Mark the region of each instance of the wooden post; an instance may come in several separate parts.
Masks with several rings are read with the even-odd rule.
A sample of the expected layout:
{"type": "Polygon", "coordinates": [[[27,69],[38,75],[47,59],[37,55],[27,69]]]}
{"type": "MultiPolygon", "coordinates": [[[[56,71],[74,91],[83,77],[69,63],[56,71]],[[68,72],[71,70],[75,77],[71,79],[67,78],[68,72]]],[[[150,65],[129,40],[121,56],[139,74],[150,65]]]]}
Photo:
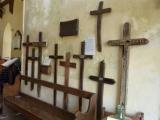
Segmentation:
{"type": "MultiPolygon", "coordinates": [[[[79,59],[80,63],[80,67],[79,80],[79,89],[82,90],[83,90],[83,83],[84,69],[84,60],[87,59],[91,59],[94,57],[91,55],[85,55],[85,42],[82,42],[81,45],[81,55],[73,55],[73,58],[78,59],[79,59]]],[[[79,98],[79,109],[81,112],[82,108],[82,98],[79,98]]]]}
{"type": "MultiPolygon", "coordinates": [[[[31,73],[31,77],[34,78],[35,68],[35,60],[37,60],[37,58],[35,56],[35,48],[33,48],[32,51],[32,56],[33,57],[29,58],[32,62],[31,69],[32,67],[31,73]]],[[[34,88],[34,82],[32,80],[31,85],[31,90],[35,89],[34,88]]]]}
{"type": "MultiPolygon", "coordinates": [[[[58,65],[57,62],[58,64],[58,59],[63,59],[63,56],[59,56],[58,53],[58,44],[55,44],[55,49],[54,56],[50,55],[49,58],[54,59],[54,79],[53,83],[57,84],[57,72],[58,68],[57,70],[58,65]]],[[[56,97],[57,99],[57,94],[56,90],[53,90],[54,96],[53,98],[54,102],[53,100],[53,105],[56,106],[56,99],[57,101],[56,97]]]]}
{"type": "MultiPolygon", "coordinates": [[[[65,61],[60,61],[60,65],[65,67],[65,79],[64,83],[65,82],[64,84],[67,88],[69,84],[69,80],[70,66],[72,68],[76,68],[76,64],[74,63],[70,63],[70,57],[71,57],[70,53],[67,53],[66,56],[66,61],[64,62],[65,61]]],[[[63,107],[66,111],[68,108],[68,96],[65,92],[64,94],[63,107]]]]}
{"type": "Polygon", "coordinates": [[[123,34],[123,40],[114,40],[108,41],[108,45],[115,46],[120,46],[122,48],[121,63],[121,79],[120,77],[121,81],[121,85],[120,96],[120,100],[119,100],[122,105],[126,106],[126,102],[127,96],[126,97],[127,91],[127,84],[128,74],[129,58],[129,49],[130,51],[129,47],[135,45],[144,45],[150,42],[148,40],[144,38],[132,39],[130,37],[130,25],[129,23],[125,23],[124,25],[123,34]]]}
{"type": "Polygon", "coordinates": [[[89,78],[94,81],[98,82],[98,86],[97,101],[97,120],[102,120],[104,111],[102,110],[103,106],[103,96],[104,86],[104,82],[106,84],[110,84],[111,85],[115,83],[116,82],[112,79],[108,78],[104,78],[105,70],[105,65],[104,61],[101,61],[100,63],[99,72],[99,76],[98,77],[94,76],[90,76],[89,78]]]}
{"type": "MultiPolygon", "coordinates": [[[[22,45],[27,47],[26,48],[25,59],[25,76],[28,76],[28,63],[29,49],[29,35],[27,35],[27,39],[25,44],[22,45]]],[[[27,85],[28,84],[26,80],[25,81],[25,85],[27,85]]]]}
{"type": "Polygon", "coordinates": [[[96,15],[97,17],[97,49],[100,53],[102,51],[101,38],[101,28],[102,16],[103,14],[111,12],[111,8],[109,8],[103,9],[103,2],[102,0],[99,4],[98,10],[92,11],[91,10],[90,15],[96,15]]]}
{"type": "MultiPolygon", "coordinates": [[[[39,53],[38,60],[38,79],[41,79],[41,70],[40,70],[42,63],[41,65],[42,59],[42,47],[40,46],[38,46],[38,52],[39,50],[38,55],[39,53]]],[[[37,88],[38,97],[40,97],[41,87],[40,83],[39,85],[38,83],[37,88]]],[[[39,41],[41,44],[42,40],[42,32],[39,32],[39,41]]]]}

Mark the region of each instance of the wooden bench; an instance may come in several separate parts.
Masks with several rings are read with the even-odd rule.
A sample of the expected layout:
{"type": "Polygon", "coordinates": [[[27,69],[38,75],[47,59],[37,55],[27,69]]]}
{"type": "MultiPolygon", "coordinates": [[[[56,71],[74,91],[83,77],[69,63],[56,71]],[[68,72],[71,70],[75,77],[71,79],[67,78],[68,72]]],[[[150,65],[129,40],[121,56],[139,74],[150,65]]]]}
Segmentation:
{"type": "Polygon", "coordinates": [[[96,120],[96,95],[93,93],[82,91],[73,88],[62,86],[64,85],[59,85],[48,82],[41,80],[30,78],[31,77],[22,76],[22,79],[30,82],[34,82],[35,84],[39,84],[46,87],[69,94],[74,95],[79,97],[88,99],[89,100],[89,104],[88,111],[85,113],[77,112],[74,114],[75,113],[71,113],[60,108],[54,107],[51,105],[34,98],[22,93],[18,96],[5,97],[4,100],[5,105],[21,113],[26,116],[29,120],[96,120]]]}

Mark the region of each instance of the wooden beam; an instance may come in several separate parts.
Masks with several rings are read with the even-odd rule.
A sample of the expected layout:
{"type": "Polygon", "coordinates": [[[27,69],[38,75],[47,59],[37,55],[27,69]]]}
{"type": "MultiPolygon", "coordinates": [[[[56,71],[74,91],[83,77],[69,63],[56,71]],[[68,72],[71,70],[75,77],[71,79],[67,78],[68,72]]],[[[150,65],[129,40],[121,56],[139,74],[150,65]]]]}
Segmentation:
{"type": "Polygon", "coordinates": [[[61,85],[57,85],[59,84],[52,83],[42,80],[38,79],[25,76],[22,75],[21,78],[23,80],[25,80],[29,82],[34,82],[36,84],[40,84],[42,86],[49,87],[47,88],[55,89],[59,91],[63,91],[61,92],[65,91],[63,92],[70,94],[83,98],[89,99],[95,94],[90,92],[78,90],[74,88],[68,87],[61,85]]]}

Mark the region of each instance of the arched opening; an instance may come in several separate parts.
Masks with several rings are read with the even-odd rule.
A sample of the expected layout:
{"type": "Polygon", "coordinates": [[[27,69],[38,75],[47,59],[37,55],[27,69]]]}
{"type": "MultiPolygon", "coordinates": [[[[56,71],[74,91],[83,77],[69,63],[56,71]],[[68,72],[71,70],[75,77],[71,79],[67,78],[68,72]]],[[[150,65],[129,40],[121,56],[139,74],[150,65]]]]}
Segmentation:
{"type": "Polygon", "coordinates": [[[4,30],[3,38],[3,42],[2,55],[3,59],[5,57],[9,57],[10,58],[11,57],[12,43],[12,29],[10,23],[7,23],[7,24],[4,30]]]}

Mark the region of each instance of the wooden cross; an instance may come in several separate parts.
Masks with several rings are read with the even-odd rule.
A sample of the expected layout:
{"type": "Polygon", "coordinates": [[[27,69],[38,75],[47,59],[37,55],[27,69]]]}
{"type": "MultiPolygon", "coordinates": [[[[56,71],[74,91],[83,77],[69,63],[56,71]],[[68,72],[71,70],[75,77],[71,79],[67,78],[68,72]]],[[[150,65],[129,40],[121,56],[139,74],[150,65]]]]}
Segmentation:
{"type": "Polygon", "coordinates": [[[101,61],[100,63],[99,72],[99,76],[98,77],[94,76],[90,76],[89,78],[94,81],[98,82],[98,86],[97,101],[97,117],[96,115],[97,119],[98,120],[102,120],[103,116],[103,109],[102,111],[103,105],[103,96],[104,86],[104,82],[106,84],[110,84],[111,85],[115,83],[116,82],[112,79],[108,78],[104,78],[105,70],[105,65],[104,61],[101,61]]]}
{"type": "Polygon", "coordinates": [[[124,24],[123,33],[123,40],[114,40],[108,41],[108,45],[115,46],[120,46],[122,50],[121,63],[121,83],[120,98],[120,104],[124,105],[125,107],[126,103],[126,100],[127,98],[126,99],[127,95],[126,97],[127,91],[127,80],[128,74],[129,58],[129,51],[130,51],[129,47],[135,45],[144,45],[150,42],[146,39],[145,38],[133,39],[130,38],[130,23],[126,23],[124,24]]]}
{"type": "MultiPolygon", "coordinates": [[[[82,90],[83,90],[83,83],[84,69],[84,60],[87,59],[91,59],[94,57],[91,55],[85,55],[85,42],[82,42],[81,45],[81,55],[73,55],[73,58],[81,60],[80,61],[80,68],[79,83],[79,89],[82,90]]],[[[82,108],[82,98],[79,98],[79,109],[81,112],[82,108]]]]}
{"type": "MultiPolygon", "coordinates": [[[[67,53],[66,56],[66,61],[65,62],[61,61],[60,60],[60,65],[65,67],[65,79],[64,83],[65,82],[64,84],[67,88],[69,84],[69,80],[70,66],[72,68],[76,68],[76,63],[70,63],[70,57],[71,57],[70,53],[67,53]]],[[[68,96],[65,92],[64,94],[63,107],[66,111],[68,108],[68,96]]]]}
{"type": "MultiPolygon", "coordinates": [[[[35,57],[35,48],[33,48],[32,51],[32,57],[30,57],[30,59],[32,62],[31,66],[32,70],[31,69],[32,73],[31,71],[31,77],[34,78],[35,64],[34,64],[37,59],[37,57],[35,57]]],[[[32,80],[31,85],[31,90],[35,89],[34,88],[34,82],[32,80]]]]}
{"type": "MultiPolygon", "coordinates": [[[[25,59],[25,76],[28,76],[28,63],[29,49],[29,35],[27,35],[27,39],[25,45],[24,44],[22,45],[26,46],[26,50],[25,59]]],[[[26,80],[25,81],[25,85],[27,85],[28,84],[26,80]]]]}
{"type": "MultiPolygon", "coordinates": [[[[54,57],[53,55],[49,56],[49,58],[54,59],[54,83],[57,84],[57,69],[58,65],[57,62],[58,64],[58,59],[63,59],[63,56],[59,56],[58,53],[58,44],[55,44],[55,46],[54,57]]],[[[55,107],[56,105],[56,99],[57,101],[56,97],[57,99],[57,94],[56,90],[53,91],[54,95],[53,101],[54,99],[53,104],[55,107]]]]}
{"type": "Polygon", "coordinates": [[[111,12],[111,8],[107,8],[103,9],[103,2],[102,0],[99,4],[98,10],[92,11],[91,10],[90,15],[96,15],[97,17],[97,49],[100,53],[102,51],[101,38],[101,28],[102,16],[103,14],[111,12]]]}

